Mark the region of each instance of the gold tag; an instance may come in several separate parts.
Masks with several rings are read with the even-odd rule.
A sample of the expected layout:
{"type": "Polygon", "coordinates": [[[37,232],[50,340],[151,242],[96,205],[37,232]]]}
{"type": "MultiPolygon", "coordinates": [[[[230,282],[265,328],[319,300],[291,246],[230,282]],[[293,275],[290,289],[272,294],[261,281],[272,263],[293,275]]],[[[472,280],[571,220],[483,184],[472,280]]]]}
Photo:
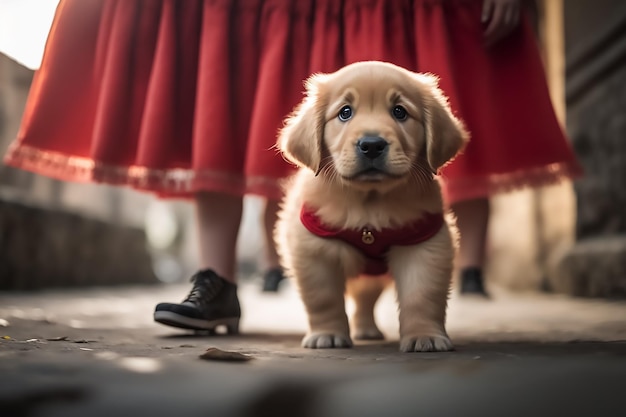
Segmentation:
{"type": "Polygon", "coordinates": [[[373,244],[375,240],[374,236],[370,230],[364,229],[362,233],[362,242],[369,245],[369,244],[373,244]]]}

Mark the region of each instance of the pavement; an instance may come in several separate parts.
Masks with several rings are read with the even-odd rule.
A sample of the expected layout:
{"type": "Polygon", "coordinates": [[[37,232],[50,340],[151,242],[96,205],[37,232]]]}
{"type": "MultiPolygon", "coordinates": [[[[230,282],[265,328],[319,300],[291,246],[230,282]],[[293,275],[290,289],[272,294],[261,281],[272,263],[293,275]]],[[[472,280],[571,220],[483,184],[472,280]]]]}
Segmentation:
{"type": "Polygon", "coordinates": [[[514,294],[493,288],[491,300],[451,296],[447,328],[457,350],[444,353],[399,353],[397,311],[393,291],[384,292],[376,311],[378,323],[386,337],[385,341],[359,342],[351,349],[308,350],[299,346],[306,327],[306,317],[296,290],[286,281],[278,294],[261,293],[259,280],[246,280],[239,286],[243,313],[240,336],[200,335],[159,325],[151,320],[155,303],[181,300],[189,289],[188,284],[58,290],[29,293],[0,292],[0,417],[44,416],[48,417],[99,416],[362,416],[625,416],[624,388],[626,381],[626,301],[578,299],[546,294],[514,294]],[[244,361],[203,360],[199,357],[211,347],[227,352],[227,359],[248,359],[244,361]]]}

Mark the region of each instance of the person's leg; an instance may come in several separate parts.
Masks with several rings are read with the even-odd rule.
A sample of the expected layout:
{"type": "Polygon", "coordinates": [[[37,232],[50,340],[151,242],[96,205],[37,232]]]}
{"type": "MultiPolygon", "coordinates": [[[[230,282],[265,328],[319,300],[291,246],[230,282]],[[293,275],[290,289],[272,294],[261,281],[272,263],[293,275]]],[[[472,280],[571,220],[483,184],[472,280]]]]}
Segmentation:
{"type": "Polygon", "coordinates": [[[278,213],[280,206],[280,202],[276,200],[267,200],[265,206],[263,217],[263,221],[265,241],[265,256],[266,266],[268,269],[280,267],[279,258],[274,241],[274,229],[277,219],[278,213]]]}
{"type": "Polygon", "coordinates": [[[281,203],[277,200],[267,200],[263,214],[263,221],[265,241],[265,271],[263,279],[263,291],[268,292],[274,292],[278,291],[279,285],[284,278],[283,272],[279,260],[273,235],[278,213],[281,203]]]}
{"type": "Polygon", "coordinates": [[[242,213],[242,197],[216,193],[199,193],[195,198],[199,249],[199,260],[201,269],[192,277],[193,285],[192,290],[182,303],[161,303],[156,306],[154,317],[155,321],[167,325],[182,328],[213,331],[217,326],[225,325],[229,333],[237,333],[241,313],[237,295],[236,274],[236,244],[242,213]]]}
{"type": "Polygon", "coordinates": [[[243,197],[217,193],[199,193],[195,198],[197,228],[199,247],[199,260],[201,269],[212,269],[219,275],[231,283],[236,283],[236,252],[237,238],[242,217],[243,197]]]}
{"type": "Polygon", "coordinates": [[[460,234],[460,247],[457,262],[457,266],[460,272],[461,293],[487,294],[484,289],[482,270],[485,258],[487,231],[490,210],[488,198],[476,199],[458,202],[452,205],[452,209],[457,218],[457,224],[460,234]]]}

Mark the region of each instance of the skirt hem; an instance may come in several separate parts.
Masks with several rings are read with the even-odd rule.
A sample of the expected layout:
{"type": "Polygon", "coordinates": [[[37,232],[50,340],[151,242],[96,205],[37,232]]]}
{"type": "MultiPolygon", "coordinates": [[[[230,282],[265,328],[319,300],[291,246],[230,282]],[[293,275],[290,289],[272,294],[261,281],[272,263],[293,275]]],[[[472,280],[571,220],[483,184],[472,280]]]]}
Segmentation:
{"type": "Polygon", "coordinates": [[[282,195],[282,178],[274,178],[250,175],[246,176],[234,173],[182,168],[158,169],[135,165],[125,166],[111,165],[88,158],[68,155],[57,152],[47,151],[23,145],[14,144],[5,155],[4,164],[64,181],[101,183],[120,186],[128,186],[139,191],[151,192],[163,198],[191,198],[195,194],[201,192],[216,192],[237,195],[254,194],[270,199],[280,199],[282,195]]]}
{"type": "MultiPolygon", "coordinates": [[[[23,145],[10,147],[4,162],[8,165],[65,181],[106,183],[112,185],[125,185],[140,191],[152,192],[163,198],[189,198],[199,192],[217,192],[235,195],[255,194],[270,199],[280,199],[283,194],[282,190],[284,179],[250,175],[245,176],[233,173],[183,168],[159,169],[133,165],[129,167],[110,165],[87,158],[67,155],[61,153],[42,150],[23,145]]],[[[492,174],[482,177],[448,180],[443,176],[444,198],[448,204],[510,192],[529,187],[537,187],[557,184],[567,179],[574,179],[582,175],[582,170],[576,162],[557,162],[549,165],[520,170],[512,173],[500,174],[492,174]]]]}
{"type": "Polygon", "coordinates": [[[442,178],[445,201],[449,204],[454,204],[458,202],[482,198],[518,191],[523,189],[554,185],[558,184],[566,180],[573,180],[582,176],[584,172],[577,162],[557,162],[547,165],[524,169],[509,173],[499,174],[490,174],[486,176],[460,179],[448,180],[442,178]]]}

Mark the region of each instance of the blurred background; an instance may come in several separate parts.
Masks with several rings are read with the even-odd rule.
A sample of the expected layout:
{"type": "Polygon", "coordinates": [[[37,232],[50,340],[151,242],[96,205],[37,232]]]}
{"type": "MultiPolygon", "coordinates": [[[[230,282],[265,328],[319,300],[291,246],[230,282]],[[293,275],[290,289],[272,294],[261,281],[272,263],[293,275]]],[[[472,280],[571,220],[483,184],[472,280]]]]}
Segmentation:
{"type": "MultiPolygon", "coordinates": [[[[515,291],[552,292],[575,296],[613,298],[626,296],[626,4],[621,0],[540,0],[537,27],[553,101],[574,148],[586,171],[586,176],[574,183],[510,193],[493,199],[488,256],[487,285],[515,291]]],[[[103,185],[64,183],[0,165],[0,290],[25,290],[57,287],[180,282],[197,270],[193,206],[185,201],[162,201],[148,194],[103,185]]],[[[4,155],[8,146],[16,136],[32,77],[39,64],[57,0],[0,0],[0,154],[4,155]]],[[[240,277],[251,280],[262,269],[263,238],[258,228],[261,202],[254,197],[247,197],[239,242],[240,277]]]]}

